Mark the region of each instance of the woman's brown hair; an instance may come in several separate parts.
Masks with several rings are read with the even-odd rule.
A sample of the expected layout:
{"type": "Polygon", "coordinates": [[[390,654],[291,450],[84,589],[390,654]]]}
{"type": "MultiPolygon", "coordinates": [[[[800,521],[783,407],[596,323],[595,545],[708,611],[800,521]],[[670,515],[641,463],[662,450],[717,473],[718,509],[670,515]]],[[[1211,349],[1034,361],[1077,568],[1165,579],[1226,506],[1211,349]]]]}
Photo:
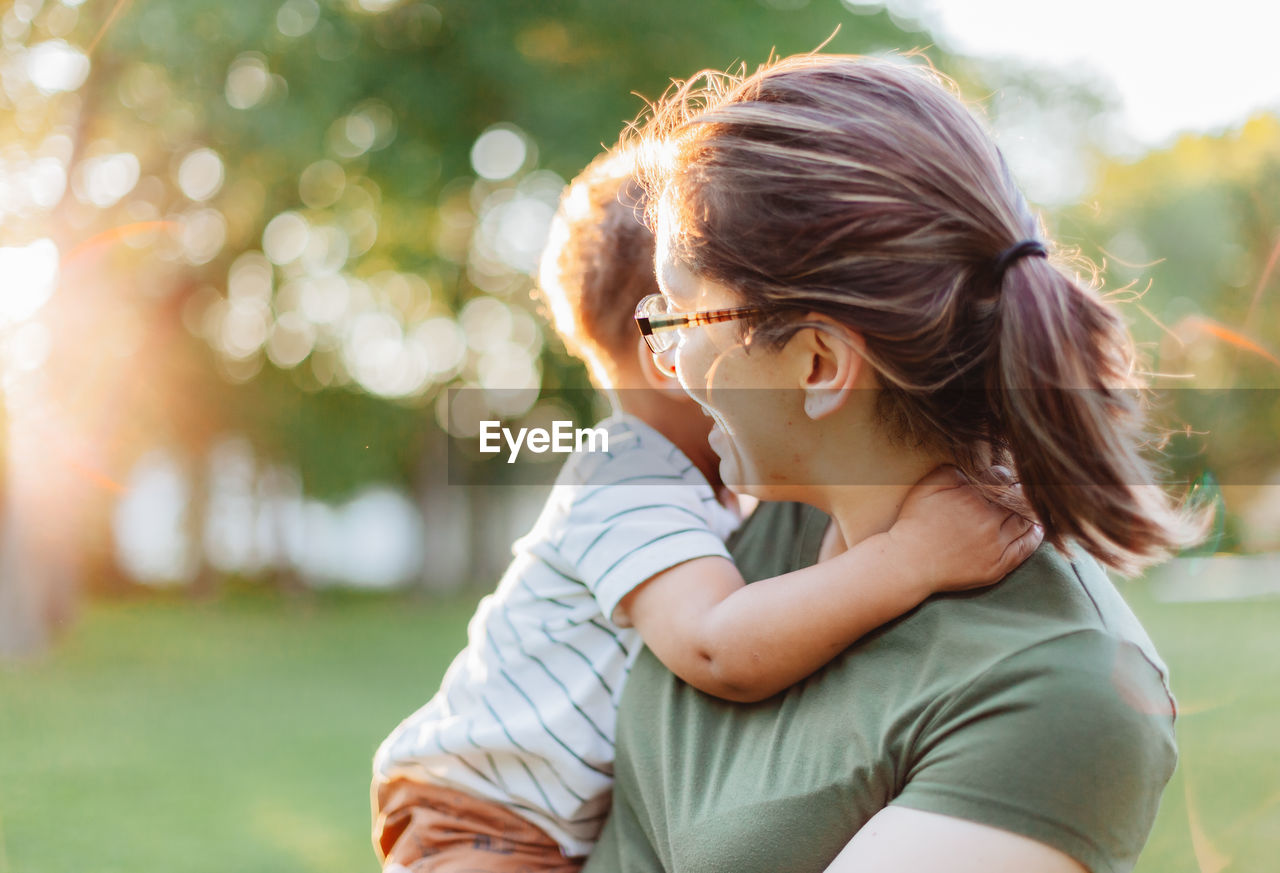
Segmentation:
{"type": "Polygon", "coordinates": [[[992,139],[940,75],[922,64],[817,54],[784,59],[745,77],[705,72],[673,90],[637,133],[653,208],[669,209],[670,250],[696,273],[721,283],[775,316],[755,325],[752,341],[782,342],[803,323],[796,314],[822,312],[861,333],[882,386],[878,405],[884,421],[903,437],[946,453],[976,482],[992,461],[1013,465],[1030,509],[1059,549],[1073,541],[1116,570],[1134,572],[1194,540],[1204,521],[1177,504],[1160,487],[1142,448],[1147,443],[1139,373],[1130,336],[1118,313],[1094,288],[1071,277],[1031,244],[1014,260],[1000,257],[1042,232],[992,139]]]}

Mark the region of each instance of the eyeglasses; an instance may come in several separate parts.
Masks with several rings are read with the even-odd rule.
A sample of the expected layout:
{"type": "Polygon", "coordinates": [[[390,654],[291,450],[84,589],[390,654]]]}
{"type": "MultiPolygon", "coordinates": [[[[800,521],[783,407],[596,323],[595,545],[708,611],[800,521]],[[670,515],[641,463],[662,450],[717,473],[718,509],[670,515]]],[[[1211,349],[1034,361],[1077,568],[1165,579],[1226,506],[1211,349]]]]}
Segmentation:
{"type": "Polygon", "coordinates": [[[752,307],[740,307],[687,312],[670,311],[667,299],[662,294],[650,294],[639,302],[635,310],[634,318],[647,345],[653,354],[659,354],[673,348],[679,336],[674,331],[686,327],[735,320],[762,314],[763,310],[752,307]]]}

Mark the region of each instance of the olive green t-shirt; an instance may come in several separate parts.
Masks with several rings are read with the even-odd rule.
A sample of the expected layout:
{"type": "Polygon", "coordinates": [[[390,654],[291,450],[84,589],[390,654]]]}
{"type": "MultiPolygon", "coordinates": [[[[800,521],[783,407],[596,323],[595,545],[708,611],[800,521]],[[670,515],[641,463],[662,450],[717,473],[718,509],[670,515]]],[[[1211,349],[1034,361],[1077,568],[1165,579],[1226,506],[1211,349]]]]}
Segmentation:
{"type": "MultiPolygon", "coordinates": [[[[907,615],[869,634],[823,669],[771,699],[755,704],[733,704],[702,693],[673,676],[646,650],[631,671],[619,713],[614,808],[585,873],[764,873],[822,871],[871,816],[889,804],[958,817],[1027,836],[1059,849],[1097,873],[1130,870],[1150,830],[1160,795],[1176,763],[1172,706],[1163,666],[1138,623],[1097,565],[1087,557],[1070,561],[1046,546],[996,586],[962,594],[935,596],[907,615]]],[[[749,581],[785,573],[815,561],[827,518],[819,511],[793,504],[765,505],[744,526],[731,550],[749,581]]]]}

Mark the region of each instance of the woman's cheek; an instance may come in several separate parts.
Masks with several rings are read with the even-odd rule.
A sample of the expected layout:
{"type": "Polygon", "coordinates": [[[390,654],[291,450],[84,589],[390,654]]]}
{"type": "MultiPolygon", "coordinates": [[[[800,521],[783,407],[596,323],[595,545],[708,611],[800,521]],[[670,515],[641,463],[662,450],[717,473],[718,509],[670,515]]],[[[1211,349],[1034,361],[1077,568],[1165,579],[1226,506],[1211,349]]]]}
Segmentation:
{"type": "Polygon", "coordinates": [[[748,487],[759,484],[765,471],[758,462],[767,448],[760,446],[759,415],[750,405],[750,390],[737,389],[730,391],[722,391],[715,399],[721,402],[716,404],[718,425],[713,429],[712,447],[722,459],[721,473],[726,482],[748,487]]]}
{"type": "Polygon", "coordinates": [[[675,372],[678,381],[684,390],[696,400],[706,401],[711,386],[708,383],[714,363],[706,353],[705,345],[691,338],[682,338],[674,351],[675,372]]]}
{"type": "Polygon", "coordinates": [[[739,474],[746,484],[758,488],[797,483],[803,475],[803,438],[793,430],[791,418],[794,414],[795,399],[786,389],[762,388],[740,391],[742,402],[737,411],[733,443],[739,474]]]}
{"type": "Polygon", "coordinates": [[[719,472],[722,480],[726,486],[735,491],[741,493],[751,485],[749,472],[745,468],[735,442],[717,426],[711,431],[710,445],[720,459],[719,472]]]}

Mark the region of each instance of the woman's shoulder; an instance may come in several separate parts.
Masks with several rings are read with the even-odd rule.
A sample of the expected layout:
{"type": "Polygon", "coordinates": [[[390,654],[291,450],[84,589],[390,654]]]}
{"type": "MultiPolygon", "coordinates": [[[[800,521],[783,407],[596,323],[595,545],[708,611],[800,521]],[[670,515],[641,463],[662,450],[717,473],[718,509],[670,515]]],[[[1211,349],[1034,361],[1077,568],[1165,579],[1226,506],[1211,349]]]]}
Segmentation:
{"type": "Polygon", "coordinates": [[[1032,636],[1048,639],[1086,631],[1132,646],[1141,652],[1167,683],[1167,668],[1146,631],[1105,571],[1092,557],[1083,553],[1065,555],[1045,544],[1026,562],[988,592],[990,599],[1015,615],[1027,618],[1026,625],[1032,636]]]}
{"type": "Polygon", "coordinates": [[[1053,846],[1091,869],[1131,868],[1150,830],[1162,792],[1177,762],[1173,700],[1159,670],[1136,645],[1101,627],[1078,629],[1012,652],[939,696],[922,714],[918,729],[898,748],[899,764],[914,774],[894,800],[896,804],[982,823],[1053,846]]]}
{"type": "Polygon", "coordinates": [[[945,624],[965,637],[978,633],[993,635],[995,640],[1020,648],[1078,631],[1094,631],[1137,645],[1158,661],[1151,639],[1103,569],[1087,554],[1064,555],[1045,543],[1019,567],[995,585],[958,593],[937,595],[925,603],[920,612],[925,624],[945,624]]]}
{"type": "Polygon", "coordinates": [[[988,588],[933,597],[922,606],[856,645],[841,660],[843,670],[860,673],[874,665],[881,674],[899,674],[921,693],[915,703],[924,709],[968,686],[984,687],[1017,682],[1034,672],[1047,685],[1062,684],[1064,692],[1087,694],[1093,686],[1109,686],[1113,678],[1144,689],[1143,694],[1161,699],[1166,710],[1172,705],[1166,666],[1143,628],[1102,569],[1088,556],[1064,556],[1046,545],[1001,582],[988,588]]]}

